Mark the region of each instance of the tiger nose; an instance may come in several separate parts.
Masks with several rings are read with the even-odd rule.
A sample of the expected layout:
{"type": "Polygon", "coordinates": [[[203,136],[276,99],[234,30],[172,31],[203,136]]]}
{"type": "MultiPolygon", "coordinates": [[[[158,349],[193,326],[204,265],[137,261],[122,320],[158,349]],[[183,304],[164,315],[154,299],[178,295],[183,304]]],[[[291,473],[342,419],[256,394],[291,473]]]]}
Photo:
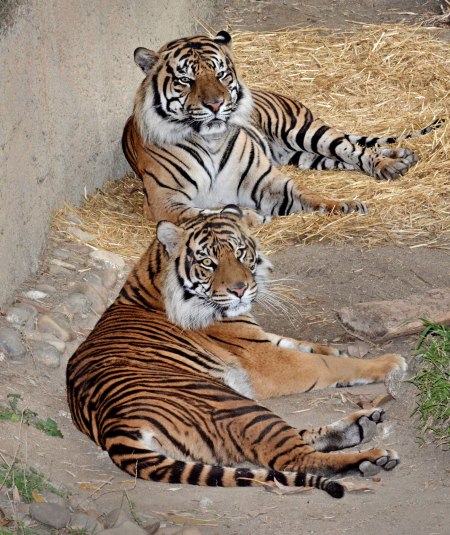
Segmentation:
{"type": "Polygon", "coordinates": [[[203,100],[203,105],[215,113],[217,113],[217,112],[224,101],[224,99],[222,98],[214,98],[210,99],[207,99],[203,100]]]}
{"type": "Polygon", "coordinates": [[[244,282],[237,282],[233,287],[229,288],[227,288],[227,291],[235,295],[240,298],[241,298],[247,289],[249,285],[244,282]]]}

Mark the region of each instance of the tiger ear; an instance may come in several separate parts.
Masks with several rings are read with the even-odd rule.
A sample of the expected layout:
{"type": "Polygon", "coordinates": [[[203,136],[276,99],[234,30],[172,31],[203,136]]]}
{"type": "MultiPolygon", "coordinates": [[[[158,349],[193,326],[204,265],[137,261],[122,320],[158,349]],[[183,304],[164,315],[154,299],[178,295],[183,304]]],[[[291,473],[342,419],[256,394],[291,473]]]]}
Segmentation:
{"type": "Polygon", "coordinates": [[[180,242],[181,238],[183,234],[183,229],[168,221],[160,221],[157,226],[156,230],[156,234],[157,238],[164,247],[169,255],[175,250],[180,242]]]}
{"type": "Polygon", "coordinates": [[[142,47],[138,47],[134,52],[134,59],[137,65],[142,69],[145,74],[148,74],[157,61],[158,61],[159,57],[158,53],[142,47]]]}
{"type": "Polygon", "coordinates": [[[218,32],[216,36],[214,38],[214,42],[215,42],[221,45],[231,46],[231,42],[232,40],[231,35],[227,32],[223,30],[219,32],[218,32]]]}

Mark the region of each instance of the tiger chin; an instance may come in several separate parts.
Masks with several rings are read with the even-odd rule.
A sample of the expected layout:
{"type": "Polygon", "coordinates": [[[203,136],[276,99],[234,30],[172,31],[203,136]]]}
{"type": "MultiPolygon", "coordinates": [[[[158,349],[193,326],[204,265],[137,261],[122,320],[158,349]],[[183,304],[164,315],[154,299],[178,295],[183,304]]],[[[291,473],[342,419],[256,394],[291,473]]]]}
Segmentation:
{"type": "Polygon", "coordinates": [[[199,215],[202,209],[219,208],[231,203],[266,216],[275,216],[314,211],[322,213],[368,213],[365,203],[357,199],[333,199],[312,191],[277,169],[281,166],[292,165],[302,169],[332,170],[336,169],[360,171],[381,180],[395,179],[405,174],[417,161],[417,156],[408,148],[386,148],[381,146],[426,134],[441,125],[440,119],[418,132],[398,137],[378,137],[344,133],[324,122],[298,101],[267,90],[248,88],[237,71],[232,52],[232,38],[227,32],[221,31],[215,37],[197,36],[179,39],[166,44],[157,52],[141,47],[135,50],[134,59],[146,76],[137,91],[133,112],[124,129],[122,143],[124,154],[136,174],[142,179],[145,198],[144,211],[147,218],[154,221],[167,220],[176,223],[199,215]]]}
{"type": "Polygon", "coordinates": [[[104,313],[91,333],[69,360],[67,370],[68,400],[74,424],[108,453],[115,464],[131,475],[148,480],[209,486],[253,486],[275,480],[285,485],[321,488],[336,499],[343,496],[345,487],[334,477],[352,474],[371,476],[383,470],[391,470],[399,464],[399,455],[391,449],[377,448],[354,451],[340,451],[369,441],[385,418],[384,409],[361,410],[327,426],[309,429],[296,429],[255,400],[314,390],[332,386],[376,382],[407,370],[402,356],[390,354],[367,360],[347,357],[334,348],[265,332],[250,313],[252,304],[265,297],[270,288],[268,281],[272,266],[260,251],[250,232],[246,214],[233,204],[216,213],[204,214],[178,225],[164,221],[159,223],[155,239],[131,273],[114,303],[104,313]],[[245,461],[252,463],[256,468],[233,467],[245,461]]]}

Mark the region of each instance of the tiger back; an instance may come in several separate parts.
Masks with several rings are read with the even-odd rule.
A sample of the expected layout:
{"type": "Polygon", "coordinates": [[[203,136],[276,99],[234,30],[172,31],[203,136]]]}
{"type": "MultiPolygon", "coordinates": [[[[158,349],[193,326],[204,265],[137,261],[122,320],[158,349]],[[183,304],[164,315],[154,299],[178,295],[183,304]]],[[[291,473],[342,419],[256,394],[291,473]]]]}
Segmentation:
{"type": "Polygon", "coordinates": [[[227,206],[220,213],[197,217],[178,225],[165,221],[159,223],[156,238],[129,276],[119,295],[69,361],[67,371],[68,400],[74,424],[108,453],[115,464],[133,476],[151,480],[212,486],[250,486],[275,479],[283,484],[322,488],[334,497],[342,497],[343,486],[329,477],[351,473],[369,475],[394,468],[400,461],[397,452],[380,448],[354,452],[326,453],[357,445],[371,439],[385,412],[378,408],[360,411],[326,427],[298,430],[254,400],[341,384],[349,385],[383,380],[407,367],[399,355],[386,355],[370,360],[342,358],[336,349],[265,332],[251,315],[252,304],[269,293],[271,264],[261,253],[248,228],[246,217],[237,206],[227,206]],[[257,468],[233,467],[243,461],[251,461],[257,468]]]}
{"type": "Polygon", "coordinates": [[[137,92],[134,110],[125,127],[122,142],[124,153],[134,171],[142,179],[145,197],[144,208],[147,218],[158,221],[164,219],[177,223],[198,215],[205,209],[216,209],[232,202],[248,210],[254,210],[265,216],[286,215],[303,211],[336,212],[368,212],[362,201],[330,199],[309,190],[277,169],[281,165],[290,164],[305,169],[340,169],[359,170],[378,179],[394,179],[404,174],[417,160],[416,154],[405,148],[388,149],[377,146],[425,134],[440,125],[440,120],[418,132],[400,137],[377,137],[346,134],[326,124],[301,103],[287,97],[264,90],[250,90],[239,75],[232,56],[230,34],[222,31],[214,38],[199,36],[172,41],[156,52],[143,48],[135,49],[135,60],[146,75],[137,92]]]}

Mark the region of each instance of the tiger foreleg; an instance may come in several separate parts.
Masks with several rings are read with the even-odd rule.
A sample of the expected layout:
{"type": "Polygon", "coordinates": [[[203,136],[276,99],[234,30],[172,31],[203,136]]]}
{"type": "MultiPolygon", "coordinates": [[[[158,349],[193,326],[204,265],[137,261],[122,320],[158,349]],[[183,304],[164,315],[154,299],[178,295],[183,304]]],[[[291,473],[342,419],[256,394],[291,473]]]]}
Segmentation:
{"type": "Polygon", "coordinates": [[[295,339],[288,337],[284,337],[271,333],[266,333],[266,335],[273,344],[279,347],[307,353],[312,353],[336,356],[343,356],[343,353],[338,349],[331,346],[313,343],[308,341],[295,339]]]}
{"type": "Polygon", "coordinates": [[[317,193],[312,192],[306,188],[272,168],[272,172],[268,174],[261,180],[256,182],[251,191],[251,200],[259,211],[264,214],[273,215],[288,215],[294,213],[316,211],[320,213],[341,213],[358,212],[362,214],[367,214],[367,208],[363,202],[356,200],[339,200],[327,198],[317,193]]]}
{"type": "Polygon", "coordinates": [[[400,355],[392,354],[384,355],[370,359],[342,358],[325,354],[314,354],[295,351],[278,347],[272,346],[263,352],[259,349],[252,349],[257,352],[255,358],[242,360],[242,366],[248,373],[254,394],[256,399],[262,399],[332,387],[350,386],[384,381],[394,374],[402,375],[407,368],[406,362],[400,355]]]}

